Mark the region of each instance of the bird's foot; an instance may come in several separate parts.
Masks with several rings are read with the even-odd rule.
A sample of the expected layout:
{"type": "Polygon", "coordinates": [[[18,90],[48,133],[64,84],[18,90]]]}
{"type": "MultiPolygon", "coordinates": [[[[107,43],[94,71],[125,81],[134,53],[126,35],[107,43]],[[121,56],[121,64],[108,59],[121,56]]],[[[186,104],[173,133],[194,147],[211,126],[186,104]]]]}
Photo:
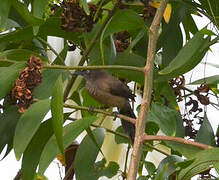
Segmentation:
{"type": "Polygon", "coordinates": [[[115,121],[118,116],[119,112],[115,111],[113,113],[114,117],[113,120],[115,121]]]}
{"type": "Polygon", "coordinates": [[[94,112],[95,107],[91,106],[90,105],[88,112],[91,114],[95,113],[94,112]]]}

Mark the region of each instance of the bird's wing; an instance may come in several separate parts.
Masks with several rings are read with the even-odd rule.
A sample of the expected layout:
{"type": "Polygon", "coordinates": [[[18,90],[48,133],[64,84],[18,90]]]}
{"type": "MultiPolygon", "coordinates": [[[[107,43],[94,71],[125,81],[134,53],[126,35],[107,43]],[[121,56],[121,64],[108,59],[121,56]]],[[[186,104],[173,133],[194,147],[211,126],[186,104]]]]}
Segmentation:
{"type": "Polygon", "coordinates": [[[107,74],[103,74],[105,75],[97,79],[95,83],[99,90],[101,90],[105,92],[111,93],[113,95],[123,97],[127,99],[135,100],[135,96],[132,92],[128,87],[127,85],[123,83],[119,80],[112,76],[107,74]]]}
{"type": "Polygon", "coordinates": [[[132,94],[132,92],[127,85],[126,85],[119,80],[115,79],[115,81],[111,83],[110,84],[110,88],[109,86],[110,93],[112,93],[114,95],[123,97],[128,99],[135,100],[135,96],[136,95],[132,94]]]}

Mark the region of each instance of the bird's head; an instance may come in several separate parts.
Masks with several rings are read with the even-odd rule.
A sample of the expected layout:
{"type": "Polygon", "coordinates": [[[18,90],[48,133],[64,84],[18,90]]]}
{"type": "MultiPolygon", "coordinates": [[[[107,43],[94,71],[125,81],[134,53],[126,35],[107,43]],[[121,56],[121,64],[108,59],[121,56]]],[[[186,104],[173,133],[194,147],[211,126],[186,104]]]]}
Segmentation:
{"type": "Polygon", "coordinates": [[[86,80],[95,80],[101,77],[105,74],[103,71],[95,70],[86,70],[82,71],[77,71],[73,74],[75,75],[79,75],[83,76],[86,80]]]}

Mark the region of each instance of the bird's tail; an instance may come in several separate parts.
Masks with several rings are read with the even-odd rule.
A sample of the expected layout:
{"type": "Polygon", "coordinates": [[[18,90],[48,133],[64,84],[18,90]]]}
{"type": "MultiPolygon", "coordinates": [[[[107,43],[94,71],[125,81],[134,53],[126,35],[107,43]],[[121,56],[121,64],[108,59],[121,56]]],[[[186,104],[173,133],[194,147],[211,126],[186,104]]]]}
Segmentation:
{"type": "MultiPolygon", "coordinates": [[[[134,144],[135,134],[135,125],[129,122],[122,119],[121,120],[122,126],[124,130],[125,133],[130,137],[132,144],[134,144]]],[[[131,106],[130,108],[124,110],[122,109],[119,110],[120,113],[124,115],[128,116],[132,118],[136,118],[136,117],[132,109],[131,110],[131,106]]]]}

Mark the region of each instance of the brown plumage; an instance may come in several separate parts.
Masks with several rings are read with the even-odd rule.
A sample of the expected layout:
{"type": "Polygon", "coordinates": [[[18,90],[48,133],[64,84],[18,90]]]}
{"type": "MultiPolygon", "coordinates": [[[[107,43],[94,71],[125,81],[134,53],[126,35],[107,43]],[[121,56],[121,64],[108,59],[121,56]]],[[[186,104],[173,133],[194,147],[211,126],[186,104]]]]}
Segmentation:
{"type": "MultiPolygon", "coordinates": [[[[128,87],[128,86],[123,83],[119,80],[103,71],[93,70],[89,70],[85,71],[81,71],[75,73],[78,75],[82,75],[85,78],[86,82],[86,86],[85,84],[86,89],[91,96],[99,102],[104,105],[108,107],[117,107],[119,111],[121,114],[129,116],[129,117],[136,118],[135,114],[131,108],[129,101],[129,99],[134,100],[135,96],[128,87]]],[[[135,127],[132,123],[122,120],[121,120],[125,133],[131,138],[132,144],[134,141],[135,131],[135,127]]]]}

